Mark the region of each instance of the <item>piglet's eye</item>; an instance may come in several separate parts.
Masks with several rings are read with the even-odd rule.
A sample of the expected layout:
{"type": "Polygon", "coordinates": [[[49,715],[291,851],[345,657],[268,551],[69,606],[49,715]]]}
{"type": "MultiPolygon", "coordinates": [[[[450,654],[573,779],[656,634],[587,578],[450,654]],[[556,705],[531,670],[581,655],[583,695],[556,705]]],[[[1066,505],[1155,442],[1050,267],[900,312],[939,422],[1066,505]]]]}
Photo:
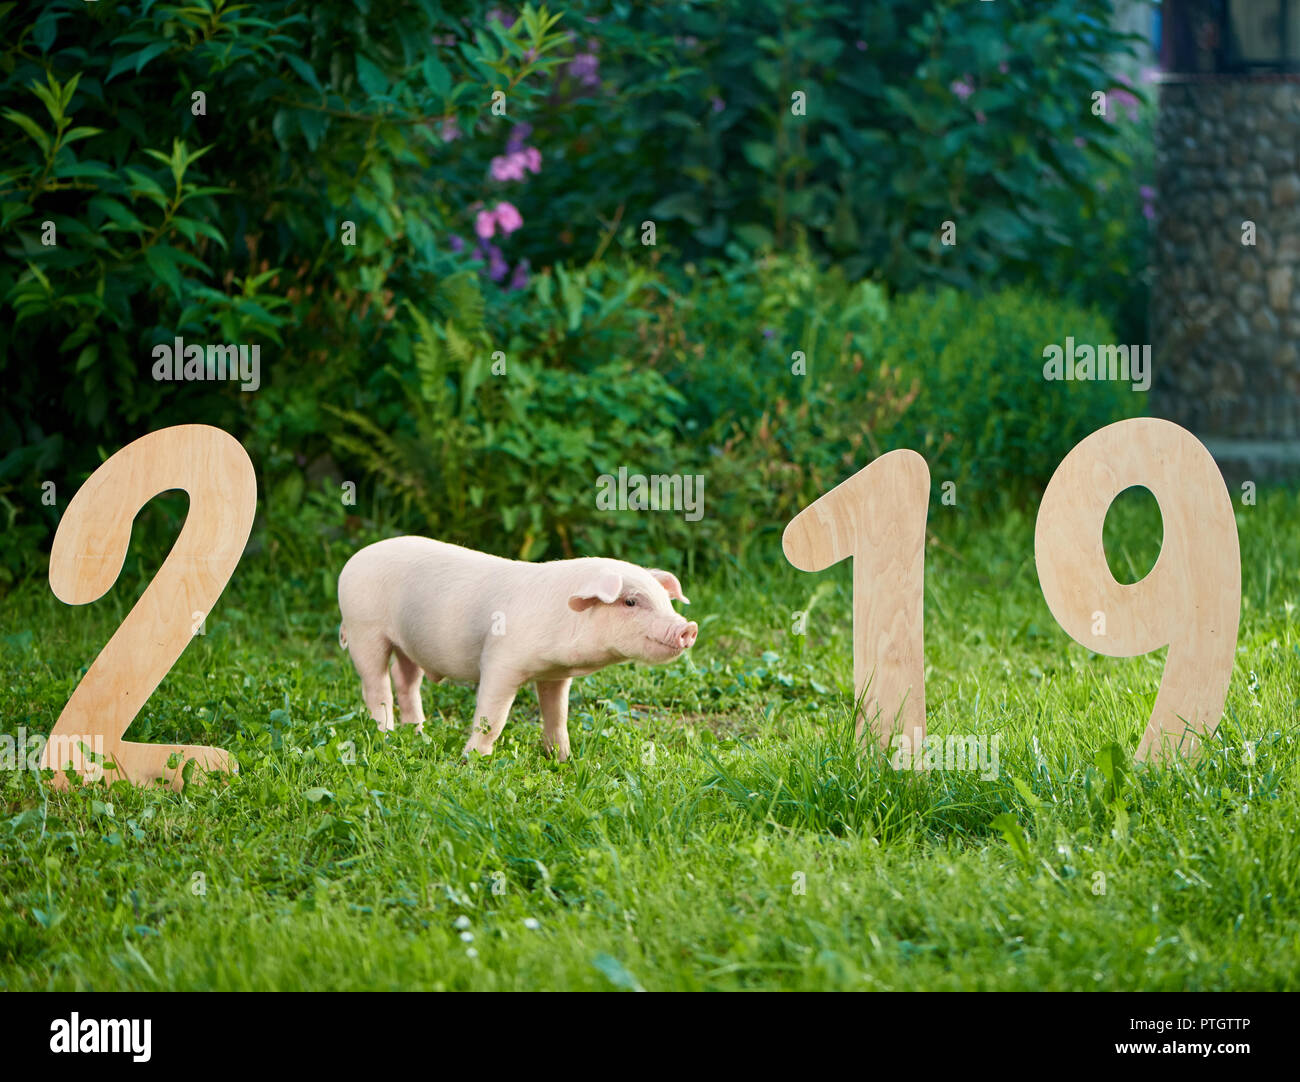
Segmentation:
{"type": "Polygon", "coordinates": [[[630,597],[623,600],[626,607],[636,607],[636,602],[635,598],[630,597]]]}

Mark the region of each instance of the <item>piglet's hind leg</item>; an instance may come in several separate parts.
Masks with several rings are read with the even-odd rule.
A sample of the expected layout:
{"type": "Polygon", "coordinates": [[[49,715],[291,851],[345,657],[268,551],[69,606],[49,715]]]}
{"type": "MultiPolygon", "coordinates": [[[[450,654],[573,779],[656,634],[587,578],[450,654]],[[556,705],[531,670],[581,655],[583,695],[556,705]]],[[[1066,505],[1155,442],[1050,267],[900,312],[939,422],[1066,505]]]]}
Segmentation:
{"type": "Polygon", "coordinates": [[[554,754],[561,763],[569,758],[570,746],[567,728],[567,719],[571,678],[537,682],[536,687],[542,721],[543,744],[546,751],[554,754]]]}
{"type": "Polygon", "coordinates": [[[397,691],[397,703],[403,724],[415,724],[417,732],[422,732],[425,720],[422,708],[420,689],[424,674],[421,668],[398,648],[393,647],[393,658],[392,677],[397,691]]]}
{"type": "Polygon", "coordinates": [[[362,692],[366,706],[381,732],[391,731],[394,727],[394,711],[393,692],[388,669],[389,658],[392,646],[385,638],[362,636],[349,636],[348,650],[362,683],[362,692]]]}

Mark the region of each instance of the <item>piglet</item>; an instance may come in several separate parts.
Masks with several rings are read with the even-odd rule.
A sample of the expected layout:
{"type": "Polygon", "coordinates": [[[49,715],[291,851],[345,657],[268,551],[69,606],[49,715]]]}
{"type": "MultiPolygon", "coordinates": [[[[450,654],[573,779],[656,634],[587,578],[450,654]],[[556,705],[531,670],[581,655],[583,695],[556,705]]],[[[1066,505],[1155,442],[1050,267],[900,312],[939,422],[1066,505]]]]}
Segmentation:
{"type": "Polygon", "coordinates": [[[464,751],[489,754],[506,723],[513,700],[522,684],[534,681],[539,701],[545,749],[565,761],[571,752],[567,729],[568,697],[572,679],[629,659],[659,664],[677,658],[696,641],[698,626],[673,610],[671,600],[689,603],[673,573],[606,558],[583,558],[534,563],[510,560],[427,538],[406,535],[369,545],[350,557],[339,576],[340,644],[347,648],[360,677],[365,704],[382,732],[393,729],[393,690],[389,674],[390,657],[402,722],[424,726],[420,689],[422,677],[477,683],[476,719],[464,751]]]}

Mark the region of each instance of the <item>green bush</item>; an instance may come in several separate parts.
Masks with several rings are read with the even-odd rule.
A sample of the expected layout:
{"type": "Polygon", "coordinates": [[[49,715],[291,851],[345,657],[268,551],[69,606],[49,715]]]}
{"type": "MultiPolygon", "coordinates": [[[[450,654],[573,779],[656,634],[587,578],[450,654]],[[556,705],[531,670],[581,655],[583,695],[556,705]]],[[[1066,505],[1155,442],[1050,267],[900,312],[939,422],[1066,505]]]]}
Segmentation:
{"type": "Polygon", "coordinates": [[[1117,342],[1113,328],[1095,310],[1013,289],[976,296],[945,288],[933,294],[918,293],[902,297],[892,307],[871,354],[883,364],[916,376],[918,395],[904,423],[891,435],[890,445],[909,445],[927,456],[935,484],[950,479],[958,484],[960,506],[1007,496],[1022,496],[1045,483],[1066,453],[1086,435],[1109,422],[1145,412],[1145,395],[1131,390],[1131,383],[1096,381],[1050,381],[1043,378],[1044,350],[1049,344],[1065,345],[1067,337],[1093,346],[1117,342]]]}
{"type": "Polygon", "coordinates": [[[1083,305],[1098,307],[1113,321],[1121,342],[1150,341],[1148,327],[1150,291],[1150,247],[1155,208],[1154,169],[1156,101],[1139,87],[1118,87],[1108,97],[1107,116],[1115,130],[1120,155],[1117,159],[1099,158],[1094,165],[1091,183],[1099,198],[1084,202],[1059,189],[1044,195],[1065,234],[1077,240],[1069,247],[1052,250],[1035,277],[1040,288],[1083,305]]]}
{"type": "Polygon", "coordinates": [[[886,298],[872,283],[849,283],[839,271],[820,272],[807,252],[692,271],[680,283],[625,256],[537,277],[529,291],[488,299],[486,321],[501,328],[503,375],[459,365],[436,324],[413,343],[413,368],[430,379],[400,378],[390,387],[406,418],[390,433],[355,411],[345,417],[352,429],[335,440],[338,462],[349,477],[363,470],[406,507],[408,528],[534,559],[592,551],[682,563],[742,552],[755,540],[779,531],[799,509],[888,449],[910,446],[928,457],[935,486],[957,482],[959,509],[974,509],[1000,499],[1022,500],[1044,484],[1070,447],[1097,427],[1140,411],[1144,400],[1126,384],[1044,381],[1044,348],[1069,338],[1095,345],[1114,341],[1114,332],[1097,312],[1014,289],[974,296],[947,289],[886,298]],[[681,512],[612,512],[596,506],[596,479],[623,466],[631,474],[690,474],[704,477],[704,517],[688,522],[681,512]]]}
{"type": "Polygon", "coordinates": [[[450,231],[473,216],[490,156],[519,121],[544,102],[566,41],[548,12],[527,5],[508,29],[481,3],[380,0],[358,7],[274,0],[256,5],[53,1],[0,7],[0,212],[5,258],[0,264],[0,367],[8,391],[0,407],[0,505],[25,536],[48,530],[56,510],[38,507],[39,485],[53,474],[65,491],[99,462],[98,448],[118,447],[148,429],[181,422],[217,423],[246,441],[259,464],[278,470],[328,449],[328,420],[320,404],[367,394],[374,401],[402,300],[428,298],[479,261],[450,242],[450,231]],[[178,336],[192,342],[257,344],[263,353],[263,390],[253,395],[228,385],[162,383],[151,378],[152,348],[178,336]],[[507,116],[490,111],[496,92],[506,95],[507,116]],[[457,143],[456,164],[437,168],[457,143]]]}
{"type": "MultiPolygon", "coordinates": [[[[1095,162],[1123,159],[1116,127],[1086,107],[1119,40],[1107,27],[1108,0],[803,6],[758,0],[637,6],[573,0],[561,18],[529,5],[513,15],[479,2],[388,0],[331,7],[281,0],[251,5],[56,1],[0,7],[0,226],[0,367],[8,391],[0,407],[0,513],[15,543],[0,555],[0,581],[32,570],[72,489],[107,454],[147,430],[186,421],[219,424],[243,440],[258,467],[264,515],[253,542],[287,567],[323,559],[321,547],[408,528],[532,558],[586,551],[694,555],[738,550],[882,450],[904,441],[936,455],[935,474],[989,485],[1045,479],[1064,434],[1115,407],[1106,388],[1013,386],[993,372],[979,385],[959,379],[965,321],[1000,320],[1019,347],[992,347],[1010,371],[1094,317],[1024,297],[1021,315],[1009,301],[886,300],[887,291],[937,278],[967,285],[1026,277],[1042,261],[1058,284],[1068,278],[1062,223],[1086,223],[1095,162]],[[175,338],[262,346],[262,389],[153,381],[152,348],[175,338]],[[596,478],[618,470],[706,476],[704,520],[596,508],[596,478]],[[924,313],[928,303],[960,308],[937,338],[924,313]],[[936,246],[938,226],[956,220],[958,245],[936,246]],[[58,481],[58,503],[41,502],[43,482],[58,481]],[[806,116],[788,108],[794,91],[807,93],[806,116]],[[347,481],[358,485],[355,505],[338,498],[347,481]],[[497,229],[474,241],[489,209],[497,229]],[[656,244],[644,243],[644,221],[657,222],[656,244]],[[1068,329],[1039,342],[1052,318],[1068,329]]],[[[1096,274],[1117,295],[1113,248],[1100,247],[1096,274]]]]}
{"type": "MultiPolygon", "coordinates": [[[[1113,0],[928,0],[878,0],[869,4],[791,4],[783,0],[723,0],[719,3],[650,5],[628,12],[633,26],[677,42],[679,69],[620,113],[593,107],[584,129],[569,110],[542,120],[538,135],[583,136],[585,152],[565,158],[538,180],[546,191],[589,190],[591,176],[601,177],[603,193],[584,208],[567,203],[570,231],[595,235],[597,222],[624,214],[636,231],[645,218],[660,222],[659,238],[694,258],[738,244],[750,251],[789,249],[804,230],[818,255],[841,262],[849,279],[870,275],[903,290],[932,278],[968,286],[990,276],[1033,274],[1047,255],[1081,242],[1061,228],[1070,220],[1067,203],[1047,199],[1058,190],[1088,209],[1100,199],[1091,181],[1098,159],[1123,159],[1116,129],[1092,111],[1093,93],[1113,86],[1107,69],[1128,47],[1128,38],[1113,29],[1113,0]],[[945,220],[957,226],[956,245],[939,242],[945,220]]],[[[648,61],[613,47],[600,51],[601,70],[609,85],[644,84],[648,61]]]]}

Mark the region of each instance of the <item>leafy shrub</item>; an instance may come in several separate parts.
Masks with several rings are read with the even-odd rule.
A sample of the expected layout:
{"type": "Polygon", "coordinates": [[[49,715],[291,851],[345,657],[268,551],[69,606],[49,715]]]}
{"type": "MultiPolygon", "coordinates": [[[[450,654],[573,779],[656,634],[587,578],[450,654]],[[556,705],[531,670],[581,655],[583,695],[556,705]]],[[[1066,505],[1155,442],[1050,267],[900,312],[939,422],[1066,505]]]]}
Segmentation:
{"type": "MultiPolygon", "coordinates": [[[[1113,29],[1112,0],[1002,0],[998,4],[948,0],[882,0],[869,4],[792,5],[782,0],[724,0],[710,4],[652,5],[628,13],[635,26],[677,42],[681,68],[619,115],[607,109],[591,114],[582,156],[563,159],[540,182],[557,193],[595,175],[607,181],[603,195],[586,208],[570,207],[569,230],[627,213],[636,230],[645,218],[662,222],[660,237],[692,258],[725,252],[730,243],[752,251],[789,249],[804,229],[818,256],[839,261],[850,279],[871,275],[901,290],[933,277],[966,287],[990,276],[1033,273],[1045,255],[1078,242],[1064,231],[1066,204],[1045,198],[1058,190],[1088,209],[1098,204],[1091,180],[1097,158],[1118,156],[1116,129],[1091,109],[1093,92],[1112,86],[1106,70],[1130,39],[1113,29]],[[945,220],[957,227],[956,245],[939,243],[945,220]]],[[[611,84],[642,83],[639,57],[611,48],[601,52],[601,70],[611,84]]],[[[567,112],[541,122],[540,141],[563,131],[572,140],[577,119],[567,112]]]]}
{"type": "MultiPolygon", "coordinates": [[[[52,471],[66,490],[98,463],[97,447],[118,447],[148,429],[181,422],[212,422],[238,434],[276,483],[329,448],[330,419],[320,405],[367,396],[387,416],[377,388],[399,320],[464,270],[487,271],[478,255],[453,243],[453,232],[489,213],[502,223],[501,201],[478,207],[491,157],[530,111],[542,105],[570,50],[553,14],[527,5],[514,18],[489,17],[489,3],[375,1],[359,8],[276,0],[257,5],[51,2],[0,6],[0,218],[7,256],[0,264],[0,367],[8,390],[0,409],[0,477],[0,511],[28,538],[50,531],[57,509],[37,506],[35,496],[52,471]],[[159,383],[151,378],[152,348],[179,336],[191,342],[260,344],[265,362],[264,388],[251,396],[228,385],[159,383]],[[498,90],[509,104],[504,118],[490,110],[498,90]]],[[[7,553],[8,574],[25,565],[7,553]]]]}
{"type": "MultiPolygon", "coordinates": [[[[1072,302],[1049,300],[1017,288],[976,296],[944,288],[933,294],[921,292],[897,299],[871,353],[883,364],[916,376],[918,395],[906,420],[891,434],[890,445],[909,445],[927,456],[935,483],[951,480],[968,493],[973,486],[983,500],[991,500],[996,491],[1022,497],[1033,485],[1043,486],[1066,453],[1087,434],[1108,423],[1144,412],[1145,398],[1124,382],[1088,381],[1049,381],[1043,378],[1044,348],[1053,343],[1064,347],[1068,336],[1093,346],[1117,342],[1110,324],[1092,309],[1081,309],[1072,302]]],[[[969,495],[958,500],[961,506],[971,506],[969,495]]]]}
{"type": "Polygon", "coordinates": [[[1117,85],[1108,96],[1107,117],[1116,132],[1117,157],[1100,157],[1094,163],[1091,182],[1098,196],[1095,201],[1081,201],[1058,189],[1044,194],[1064,233],[1075,240],[1069,248],[1056,248],[1045,260],[1036,277],[1039,287],[1084,306],[1097,306],[1113,321],[1121,342],[1147,342],[1151,275],[1149,266],[1152,225],[1155,213],[1154,164],[1154,120],[1157,104],[1141,87],[1117,85]]]}
{"type": "MultiPolygon", "coordinates": [[[[1107,28],[1105,0],[801,6],[767,0],[640,6],[573,0],[562,19],[529,5],[513,15],[476,2],[372,0],[364,5],[49,2],[0,6],[0,213],[6,259],[0,262],[1,514],[16,543],[0,556],[0,581],[29,570],[59,511],[38,501],[43,480],[59,478],[61,499],[110,451],[149,429],[196,420],[226,427],[247,445],[260,471],[265,517],[253,542],[288,567],[321,558],[321,547],[392,529],[416,529],[531,558],[591,550],[650,555],[736,551],[883,449],[906,440],[939,453],[963,439],[986,481],[1046,476],[1032,441],[1051,438],[1017,413],[1033,396],[1003,384],[986,406],[956,377],[959,324],[936,339],[913,298],[887,304],[884,286],[1025,276],[1061,242],[1061,225],[1093,204],[1086,169],[1117,154],[1117,130],[1085,107],[1118,40],[1107,28]],[[152,380],[152,347],[178,336],[193,342],[261,343],[266,364],[261,391],[152,380]],[[705,520],[596,509],[595,479],[624,465],[631,471],[705,475],[705,520]],[[958,245],[936,247],[938,223],[956,215],[958,245]],[[358,483],[356,505],[338,500],[338,483],[358,483]],[[806,117],[788,109],[795,89],[808,94],[806,117]],[[658,223],[657,243],[643,244],[646,219],[658,223]]],[[[1043,415],[1100,416],[1113,404],[1071,385],[1071,398],[1047,401],[1043,415]]],[[[1056,313],[1071,328],[1087,322],[1064,307],[1056,313]]]]}
{"type": "Polygon", "coordinates": [[[1115,340],[1109,325],[1096,312],[1015,289],[974,297],[949,289],[886,298],[877,286],[818,269],[807,252],[690,272],[681,283],[623,256],[598,264],[538,276],[528,291],[489,299],[487,317],[509,327],[504,376],[461,364],[446,346],[462,336],[429,323],[412,346],[413,367],[427,378],[401,377],[405,421],[390,432],[354,411],[346,417],[353,430],[335,440],[345,470],[364,469],[408,507],[408,527],[529,559],[595,551],[681,563],[735,553],[780,529],[803,506],[886,450],[907,445],[927,455],[935,485],[957,481],[963,509],[1005,497],[1019,500],[1044,483],[1073,444],[1097,427],[1140,410],[1142,399],[1125,384],[1044,381],[1043,348],[1071,337],[1095,345],[1115,340]],[[622,466],[631,474],[698,474],[704,478],[704,518],[690,523],[680,512],[602,512],[595,502],[597,478],[622,466]]]}

